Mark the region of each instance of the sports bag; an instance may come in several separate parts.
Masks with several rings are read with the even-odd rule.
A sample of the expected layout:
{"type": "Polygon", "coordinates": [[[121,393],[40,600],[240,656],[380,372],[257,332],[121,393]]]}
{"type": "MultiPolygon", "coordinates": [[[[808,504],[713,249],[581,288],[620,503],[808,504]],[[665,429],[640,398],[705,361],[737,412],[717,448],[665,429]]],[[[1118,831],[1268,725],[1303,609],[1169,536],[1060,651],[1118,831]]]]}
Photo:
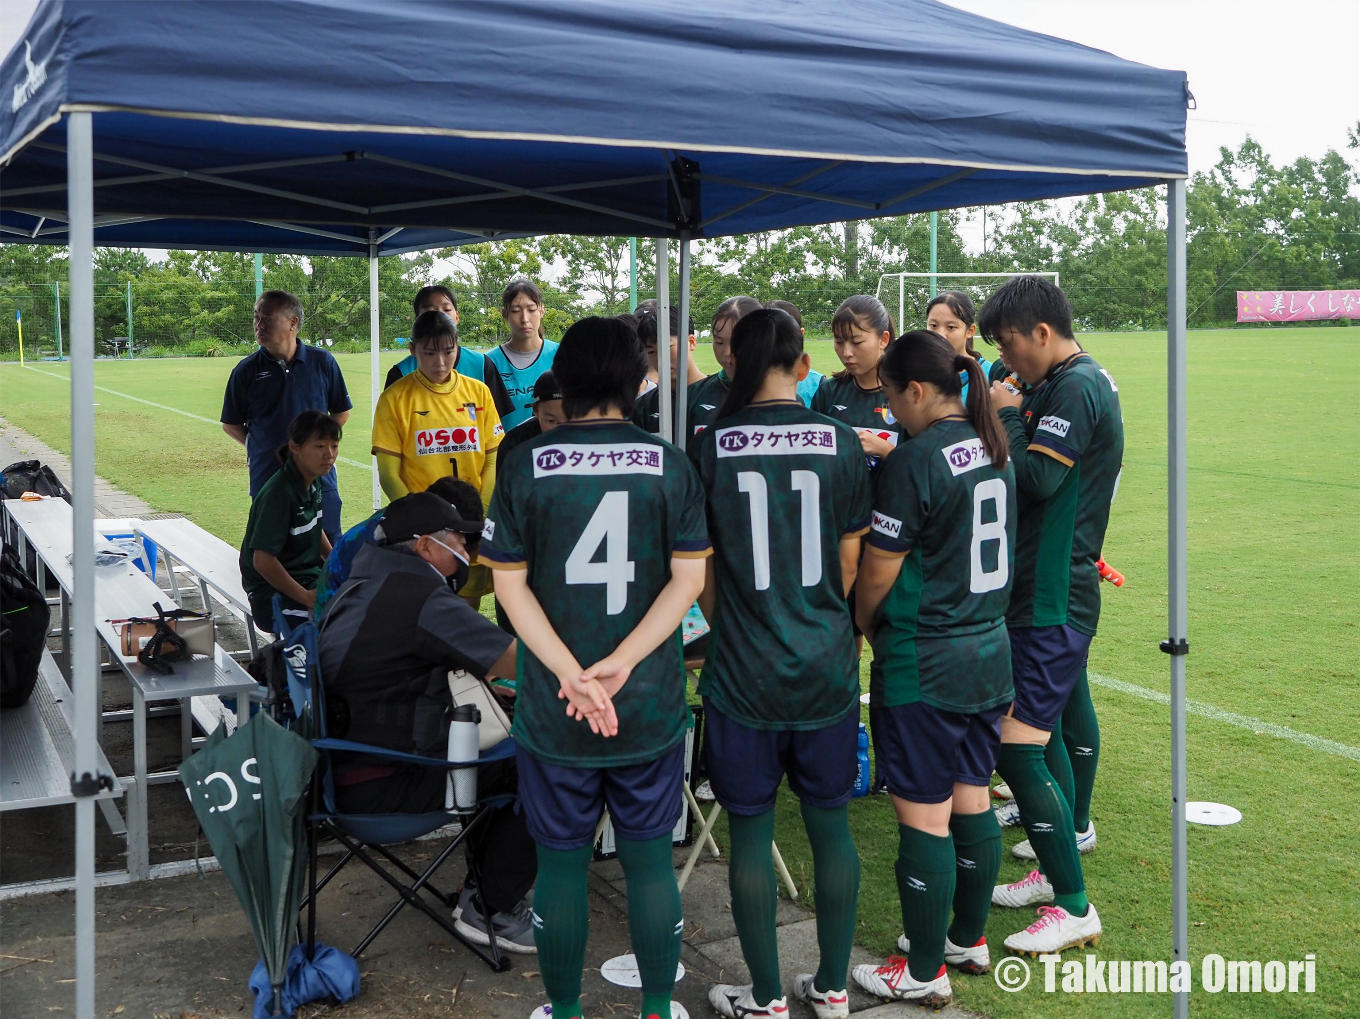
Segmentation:
{"type": "Polygon", "coordinates": [[[36,684],[50,621],[50,609],[43,593],[24,571],[13,548],[6,546],[0,553],[0,708],[20,707],[27,702],[36,684]]]}
{"type": "Polygon", "coordinates": [[[37,460],[27,460],[14,463],[5,468],[0,474],[4,478],[0,485],[0,498],[20,499],[24,493],[30,491],[42,496],[59,497],[70,503],[71,494],[51,468],[37,460]]]}

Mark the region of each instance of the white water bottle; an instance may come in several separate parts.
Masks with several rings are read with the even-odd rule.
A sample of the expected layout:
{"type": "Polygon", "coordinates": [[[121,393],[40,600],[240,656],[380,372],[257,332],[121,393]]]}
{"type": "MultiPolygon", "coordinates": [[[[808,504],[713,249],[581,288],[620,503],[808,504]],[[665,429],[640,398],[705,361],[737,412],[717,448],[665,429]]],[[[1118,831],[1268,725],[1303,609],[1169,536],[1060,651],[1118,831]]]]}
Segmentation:
{"type": "MultiPolygon", "coordinates": [[[[470,703],[454,707],[449,727],[447,760],[454,762],[476,762],[479,756],[479,727],[481,716],[479,709],[470,703]]],[[[476,805],[478,770],[474,767],[449,771],[445,809],[464,811],[470,810],[476,805]]]]}

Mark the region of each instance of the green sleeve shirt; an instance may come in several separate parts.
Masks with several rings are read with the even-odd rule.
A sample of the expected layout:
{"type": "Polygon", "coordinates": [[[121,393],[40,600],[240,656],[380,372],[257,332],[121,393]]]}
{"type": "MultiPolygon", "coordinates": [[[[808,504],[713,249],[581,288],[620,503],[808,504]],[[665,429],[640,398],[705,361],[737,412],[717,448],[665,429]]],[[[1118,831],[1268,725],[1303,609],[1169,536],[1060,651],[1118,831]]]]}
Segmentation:
{"type": "Polygon", "coordinates": [[[708,520],[716,556],[717,602],[708,658],[699,691],[729,717],[754,729],[793,730],[818,729],[837,722],[858,705],[859,677],[853,630],[845,599],[839,549],[841,538],[865,533],[871,508],[870,480],[859,441],[854,431],[796,403],[770,402],[750,406],[719,421],[699,437],[694,456],[707,494],[708,520]]]}
{"type": "Polygon", "coordinates": [[[273,554],[292,578],[305,589],[315,588],[324,563],[322,552],[322,514],[321,483],[317,479],[308,488],[294,464],[290,461],[267,481],[252,501],[239,559],[243,585],[255,613],[268,614],[275,589],[254,568],[253,553],[258,550],[273,554]]]}
{"type": "Polygon", "coordinates": [[[889,707],[921,701],[943,710],[972,713],[1009,702],[1013,696],[1009,643],[1004,621],[1015,569],[1016,496],[1012,466],[996,467],[967,419],[951,418],[936,422],[885,459],[877,485],[867,554],[902,558],[902,569],[879,610],[873,642],[875,692],[889,707]]]}
{"type": "Polygon", "coordinates": [[[1123,425],[1117,386],[1111,374],[1083,352],[1060,364],[1038,385],[1027,390],[1020,409],[1004,408],[999,414],[1009,436],[1015,467],[1019,512],[1016,549],[1016,579],[1006,623],[1013,628],[1067,625],[1094,637],[1100,614],[1099,576],[1095,564],[1100,557],[1112,501],[1122,465],[1123,425]]]}
{"type": "MultiPolygon", "coordinates": [[[[500,470],[481,542],[480,559],[494,569],[526,569],[531,588],[555,631],[584,669],[610,654],[639,623],[670,579],[670,559],[711,555],[702,489],[692,466],[678,449],[624,421],[571,422],[528,442],[500,470]]],[[[641,661],[614,699],[619,734],[605,739],[566,715],[556,676],[520,641],[518,663],[519,693],[513,733],[527,751],[545,762],[570,767],[624,766],[656,760],[683,738],[687,723],[680,628],[641,661]]]]}

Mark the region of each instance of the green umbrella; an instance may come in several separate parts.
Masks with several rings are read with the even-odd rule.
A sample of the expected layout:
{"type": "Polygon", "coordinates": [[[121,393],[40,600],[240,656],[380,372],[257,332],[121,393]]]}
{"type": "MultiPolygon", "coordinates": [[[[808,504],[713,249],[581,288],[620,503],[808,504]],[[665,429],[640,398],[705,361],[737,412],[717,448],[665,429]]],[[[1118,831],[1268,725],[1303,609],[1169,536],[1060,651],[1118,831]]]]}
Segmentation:
{"type": "Polygon", "coordinates": [[[302,737],[281,727],[262,711],[229,738],[223,725],[215,730],[203,748],[180,766],[179,774],[202,827],[249,920],[278,1002],[305,882],[306,855],[305,816],[307,788],[318,754],[302,737]]]}

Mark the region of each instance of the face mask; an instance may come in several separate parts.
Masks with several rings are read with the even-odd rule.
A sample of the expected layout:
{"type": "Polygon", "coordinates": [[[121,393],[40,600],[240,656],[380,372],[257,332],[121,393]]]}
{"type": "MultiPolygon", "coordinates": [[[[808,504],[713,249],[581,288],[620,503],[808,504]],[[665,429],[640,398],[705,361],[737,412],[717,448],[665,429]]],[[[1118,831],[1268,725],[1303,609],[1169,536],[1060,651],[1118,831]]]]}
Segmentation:
{"type": "Polygon", "coordinates": [[[459,552],[431,535],[429,535],[430,540],[444,548],[454,556],[457,562],[454,573],[445,579],[453,593],[457,593],[467,582],[470,572],[470,561],[459,552]]]}

